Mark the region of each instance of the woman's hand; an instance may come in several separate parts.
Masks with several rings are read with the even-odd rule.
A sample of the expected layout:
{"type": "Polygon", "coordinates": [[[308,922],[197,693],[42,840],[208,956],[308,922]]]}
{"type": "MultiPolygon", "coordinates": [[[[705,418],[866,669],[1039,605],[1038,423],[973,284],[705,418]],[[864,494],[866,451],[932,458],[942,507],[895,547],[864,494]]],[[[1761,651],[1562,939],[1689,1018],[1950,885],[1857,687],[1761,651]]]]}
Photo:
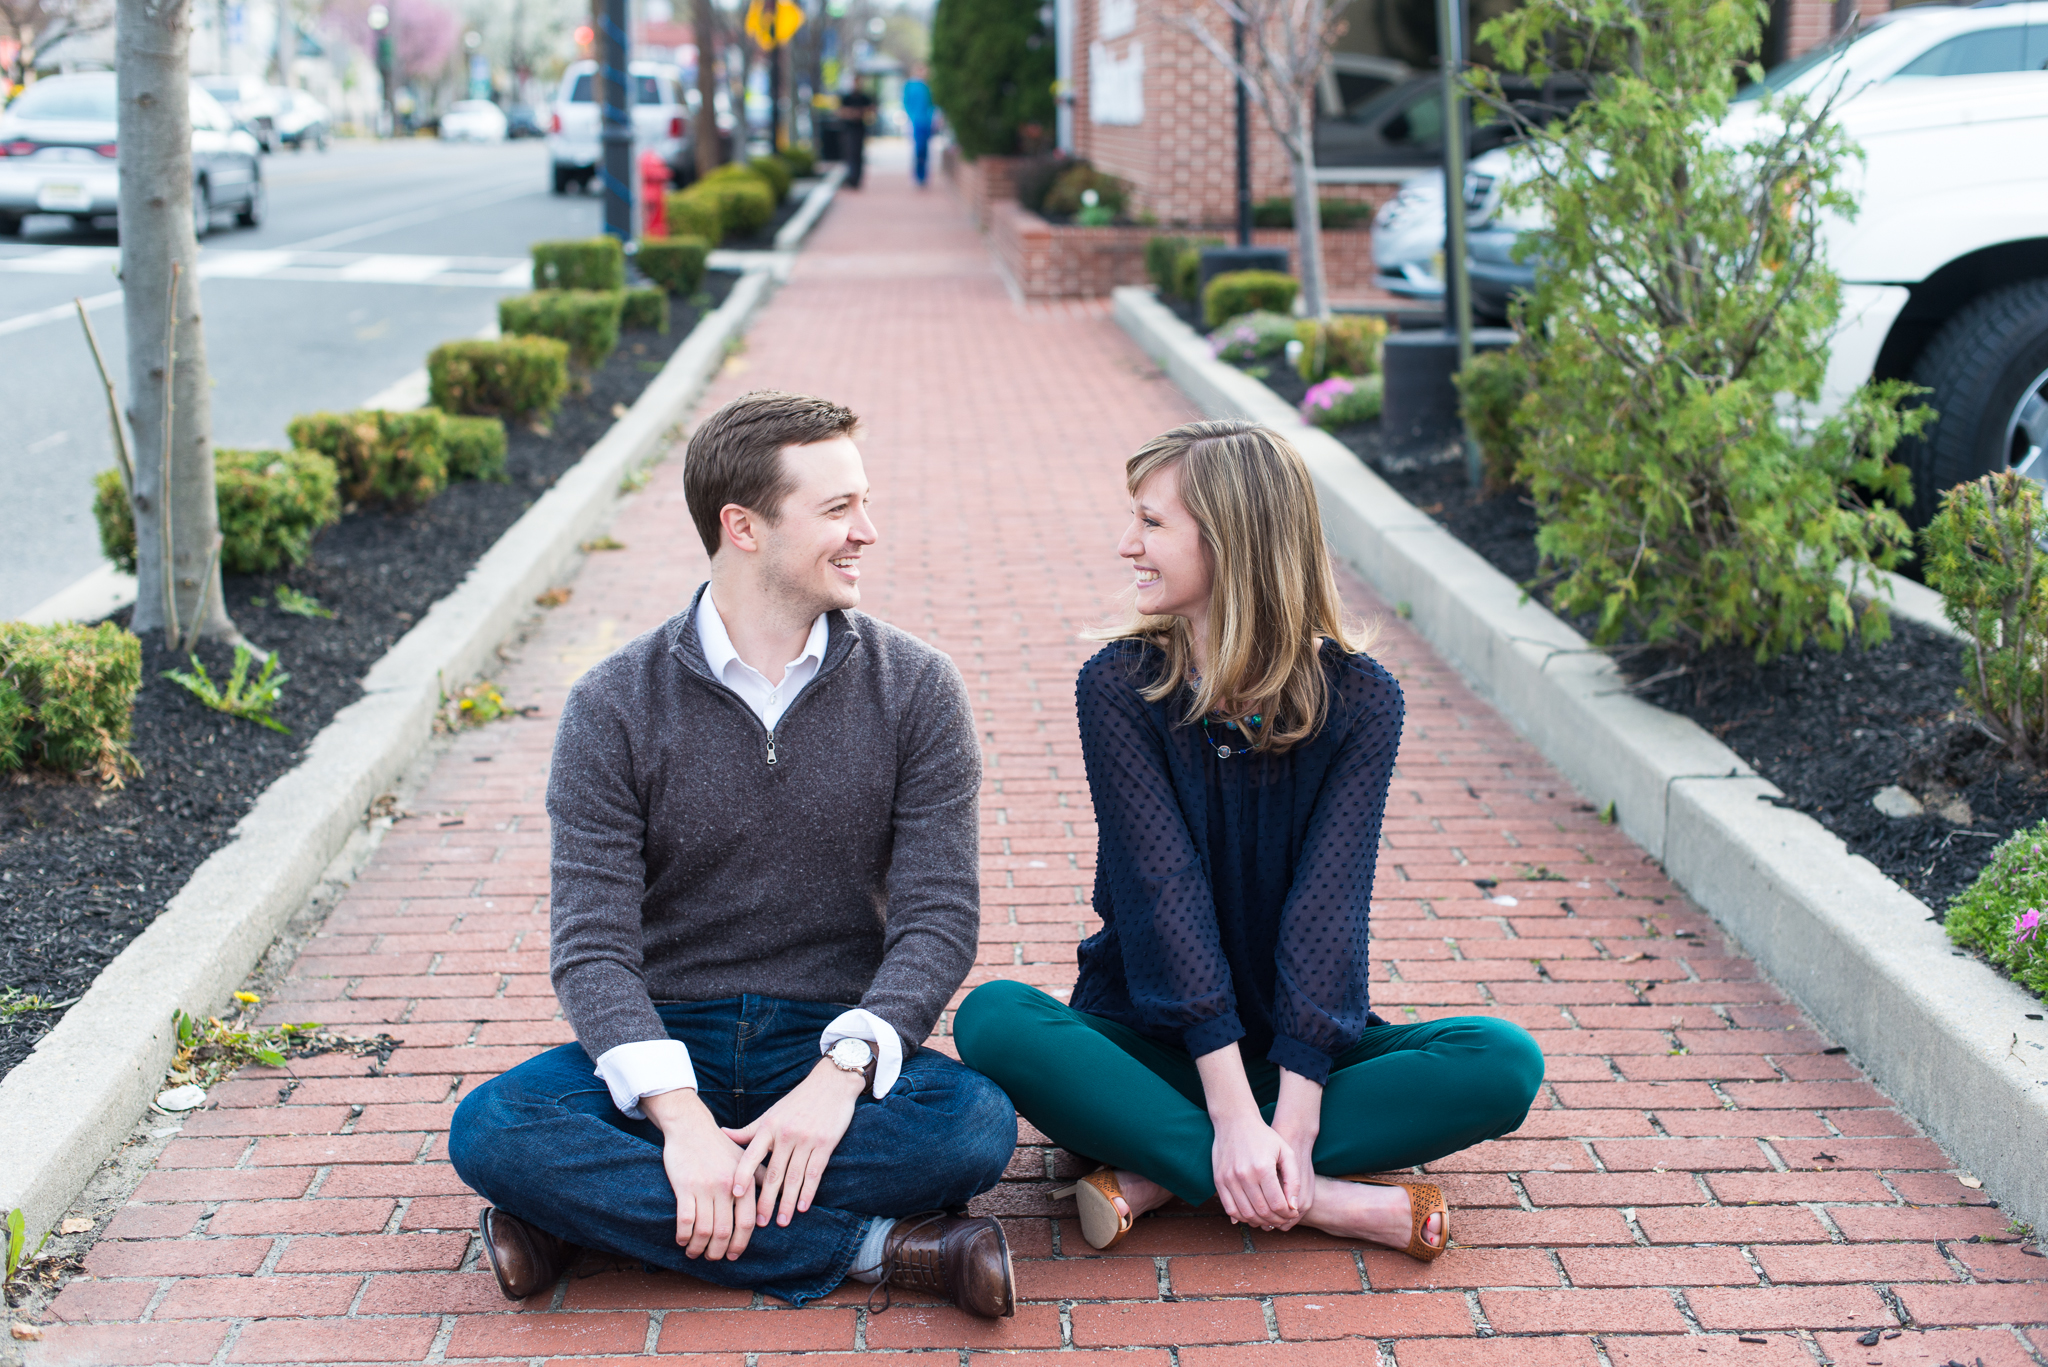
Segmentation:
{"type": "Polygon", "coordinates": [[[1264,1121],[1243,1069],[1239,1048],[1235,1042],[1196,1059],[1216,1137],[1212,1145],[1212,1173],[1224,1211],[1234,1220],[1273,1229],[1291,1228],[1305,1211],[1304,1180],[1306,1173],[1294,1149],[1264,1121]]]}
{"type": "Polygon", "coordinates": [[[1300,1183],[1299,1190],[1289,1193],[1304,1216],[1313,1203],[1314,1181],[1313,1153],[1319,1134],[1323,1086],[1284,1069],[1271,1126],[1294,1155],[1300,1183]]]}

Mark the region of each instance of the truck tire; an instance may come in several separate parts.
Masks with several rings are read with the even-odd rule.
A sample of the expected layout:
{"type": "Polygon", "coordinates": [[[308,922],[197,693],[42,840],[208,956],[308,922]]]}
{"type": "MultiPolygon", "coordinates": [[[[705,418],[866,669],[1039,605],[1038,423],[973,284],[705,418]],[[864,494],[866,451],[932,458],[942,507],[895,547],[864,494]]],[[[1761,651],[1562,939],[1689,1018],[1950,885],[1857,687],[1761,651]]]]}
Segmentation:
{"type": "MultiPolygon", "coordinates": [[[[1906,519],[1918,528],[1938,513],[1941,493],[1962,483],[2024,463],[2034,448],[2048,448],[2048,277],[2019,282],[1985,294],[1956,315],[1940,330],[1912,368],[1911,381],[1932,391],[1921,397],[1939,415],[1922,435],[1902,443],[1896,457],[1912,471],[1915,497],[1906,519]]],[[[2048,453],[2026,471],[2037,480],[2048,480],[2048,453]]]]}

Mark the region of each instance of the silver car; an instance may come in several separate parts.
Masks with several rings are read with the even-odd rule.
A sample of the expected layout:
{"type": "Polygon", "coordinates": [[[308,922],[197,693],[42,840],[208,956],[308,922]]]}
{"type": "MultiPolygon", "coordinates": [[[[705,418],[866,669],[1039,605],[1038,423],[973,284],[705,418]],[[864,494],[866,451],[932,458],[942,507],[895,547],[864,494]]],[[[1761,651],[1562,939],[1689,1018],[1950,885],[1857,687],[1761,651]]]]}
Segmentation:
{"type": "MultiPolygon", "coordinates": [[[[118,213],[117,113],[115,76],[110,72],[49,76],[35,83],[0,114],[0,236],[19,235],[24,217],[35,214],[67,214],[83,229],[95,218],[118,213]]],[[[216,211],[232,208],[241,226],[257,226],[266,213],[259,142],[196,83],[191,89],[194,230],[197,237],[210,231],[216,211]]]]}

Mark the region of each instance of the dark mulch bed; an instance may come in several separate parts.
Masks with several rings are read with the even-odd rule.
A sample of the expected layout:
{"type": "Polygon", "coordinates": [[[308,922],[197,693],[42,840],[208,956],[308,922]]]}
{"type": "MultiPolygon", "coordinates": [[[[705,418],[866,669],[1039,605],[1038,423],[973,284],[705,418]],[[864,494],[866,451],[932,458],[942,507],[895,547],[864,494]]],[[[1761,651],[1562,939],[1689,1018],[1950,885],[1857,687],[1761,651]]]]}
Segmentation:
{"type": "MultiPolygon", "coordinates": [[[[360,698],[359,679],[613,423],[617,412],[634,401],[700,318],[699,309],[677,299],[669,333],[625,332],[619,350],[590,379],[590,392],[567,399],[546,435],[516,424],[508,435],[508,483],[454,485],[423,508],[409,512],[354,511],[319,536],[307,563],[281,575],[225,576],[225,600],[244,635],[277,655],[290,678],[274,715],[292,729],[288,736],[211,711],[161,673],[189,664],[165,651],[158,635],[147,638],[131,748],[145,771],[116,791],[40,774],[0,783],[0,986],[63,1005],[83,994],[102,967],[154,918],[206,857],[228,841],[234,824],[340,708],[360,698]],[[306,619],[266,606],[280,582],[312,595],[337,614],[333,620],[306,619]]],[[[0,1076],[20,1062],[61,1016],[59,1008],[14,1012],[0,1004],[0,1076]]],[[[209,642],[197,654],[216,680],[227,674],[233,651],[209,642]]],[[[713,271],[703,286],[712,308],[729,293],[738,276],[713,271]]]]}
{"type": "MultiPolygon", "coordinates": [[[[1745,650],[1723,650],[1689,662],[1662,652],[1621,652],[1622,666],[1647,701],[1693,719],[1715,734],[1785,793],[1784,804],[1813,816],[1939,914],[1972,882],[1997,844],[2013,831],[2048,818],[2048,779],[2029,766],[2013,764],[1960,707],[1961,651],[1956,640],[1894,616],[1892,640],[1870,649],[1853,646],[1838,654],[1814,646],[1759,667],[1745,650]],[[1897,783],[1924,801],[1929,810],[1913,818],[1888,818],[1870,804],[1878,790],[1897,783]],[[1936,808],[1968,820],[1963,825],[1936,814],[1936,808]]],[[[1538,569],[1533,508],[1519,489],[1488,495],[1472,491],[1458,450],[1388,452],[1376,421],[1339,430],[1333,434],[1410,501],[1519,584],[1535,580],[1538,569]]],[[[1298,403],[1306,386],[1285,362],[1245,368],[1290,402],[1298,403]]]]}

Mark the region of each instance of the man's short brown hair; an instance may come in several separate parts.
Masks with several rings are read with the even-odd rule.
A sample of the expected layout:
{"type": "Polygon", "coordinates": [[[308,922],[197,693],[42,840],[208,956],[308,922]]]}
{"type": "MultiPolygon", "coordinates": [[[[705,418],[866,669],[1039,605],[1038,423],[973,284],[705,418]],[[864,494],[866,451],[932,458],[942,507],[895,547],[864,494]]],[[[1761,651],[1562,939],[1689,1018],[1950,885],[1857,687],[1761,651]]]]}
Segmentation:
{"type": "Polygon", "coordinates": [[[715,556],[722,543],[721,509],[730,504],[747,508],[773,524],[794,483],[780,455],[783,449],[851,435],[859,421],[849,408],[816,397],[763,389],[743,395],[724,406],[698,427],[687,445],[684,480],[687,506],[708,554],[715,556]]]}

